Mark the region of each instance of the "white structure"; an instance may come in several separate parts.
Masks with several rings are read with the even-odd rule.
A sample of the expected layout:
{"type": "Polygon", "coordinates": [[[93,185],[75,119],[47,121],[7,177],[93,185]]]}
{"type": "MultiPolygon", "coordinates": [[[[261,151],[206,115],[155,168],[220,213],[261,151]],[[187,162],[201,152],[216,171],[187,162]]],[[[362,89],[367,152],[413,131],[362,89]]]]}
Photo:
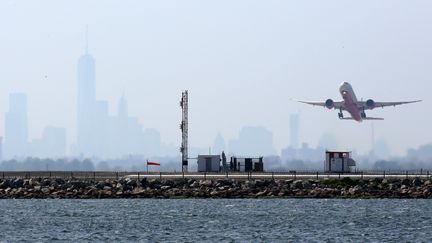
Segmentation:
{"type": "Polygon", "coordinates": [[[324,171],[327,172],[350,172],[352,171],[352,167],[356,166],[355,160],[351,159],[351,152],[345,151],[326,151],[326,158],[324,167],[324,171]]]}
{"type": "Polygon", "coordinates": [[[198,166],[198,172],[219,172],[220,170],[220,164],[221,158],[220,160],[220,155],[198,155],[198,162],[197,160],[198,166]]]}

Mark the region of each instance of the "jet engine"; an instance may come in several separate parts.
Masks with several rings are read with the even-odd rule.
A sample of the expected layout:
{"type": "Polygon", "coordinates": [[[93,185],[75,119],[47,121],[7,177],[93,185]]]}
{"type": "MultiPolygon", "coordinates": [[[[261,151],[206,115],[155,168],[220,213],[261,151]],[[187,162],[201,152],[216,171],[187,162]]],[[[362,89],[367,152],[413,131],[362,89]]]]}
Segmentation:
{"type": "Polygon", "coordinates": [[[327,99],[325,102],[325,106],[329,109],[335,108],[334,107],[334,101],[331,99],[327,99]]]}
{"type": "Polygon", "coordinates": [[[366,106],[371,109],[373,109],[375,106],[375,104],[374,100],[370,99],[369,98],[366,102],[366,106]]]}

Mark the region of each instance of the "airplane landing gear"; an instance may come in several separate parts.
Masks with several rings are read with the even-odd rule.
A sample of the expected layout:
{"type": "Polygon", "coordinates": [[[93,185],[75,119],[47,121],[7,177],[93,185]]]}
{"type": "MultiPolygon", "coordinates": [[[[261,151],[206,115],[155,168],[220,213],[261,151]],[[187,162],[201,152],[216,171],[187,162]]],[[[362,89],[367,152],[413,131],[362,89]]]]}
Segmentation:
{"type": "Polygon", "coordinates": [[[343,119],[343,114],[341,109],[340,112],[338,114],[339,119],[343,119]]]}
{"type": "Polygon", "coordinates": [[[361,113],[361,115],[362,119],[366,118],[366,115],[364,109],[361,113]]]}

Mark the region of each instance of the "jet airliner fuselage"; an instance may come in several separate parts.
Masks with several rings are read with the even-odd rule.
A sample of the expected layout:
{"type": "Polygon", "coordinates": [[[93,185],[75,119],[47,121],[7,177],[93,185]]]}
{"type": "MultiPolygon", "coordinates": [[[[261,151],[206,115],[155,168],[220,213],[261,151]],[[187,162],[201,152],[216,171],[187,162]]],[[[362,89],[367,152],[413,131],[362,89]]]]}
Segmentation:
{"type": "Polygon", "coordinates": [[[298,102],[314,105],[327,107],[329,109],[338,109],[339,113],[338,115],[340,119],[349,120],[354,120],[360,122],[364,120],[383,120],[383,118],[379,118],[369,117],[366,116],[365,110],[371,110],[377,107],[381,107],[383,108],[387,106],[393,106],[411,103],[420,102],[421,100],[410,101],[400,102],[376,102],[371,99],[364,101],[358,101],[353,89],[351,85],[347,82],[343,82],[340,86],[339,91],[344,101],[333,101],[332,99],[328,99],[324,102],[300,101],[298,102]],[[347,111],[351,117],[344,118],[343,114],[343,110],[347,111]]]}

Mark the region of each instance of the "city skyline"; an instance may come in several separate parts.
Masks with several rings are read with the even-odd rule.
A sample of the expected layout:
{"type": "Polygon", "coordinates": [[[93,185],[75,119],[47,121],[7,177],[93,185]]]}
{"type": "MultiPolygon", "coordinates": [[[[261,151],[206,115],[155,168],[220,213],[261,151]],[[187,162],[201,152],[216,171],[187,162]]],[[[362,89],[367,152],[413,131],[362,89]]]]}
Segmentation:
{"type": "MultiPolygon", "coordinates": [[[[118,101],[116,115],[109,114],[109,103],[105,100],[97,100],[96,95],[96,62],[94,58],[89,52],[86,33],[86,43],[85,53],[78,58],[77,73],[77,143],[67,143],[66,128],[56,127],[52,125],[48,125],[43,129],[41,137],[28,137],[27,95],[23,93],[10,93],[9,98],[9,111],[5,113],[5,137],[15,137],[13,142],[6,142],[6,158],[33,156],[43,158],[81,157],[120,158],[132,155],[159,156],[175,156],[173,144],[170,144],[171,148],[161,149],[162,143],[158,129],[149,128],[144,129],[136,117],[129,117],[128,105],[124,91],[118,101]],[[147,142],[139,138],[148,136],[153,137],[147,142]],[[115,138],[123,142],[106,143],[108,141],[115,141],[115,138]],[[17,136],[7,135],[10,131],[17,136]],[[103,152],[110,148],[109,153],[103,152]],[[133,141],[128,144],[123,141],[133,141]],[[111,133],[113,128],[117,132],[111,133]],[[8,129],[13,123],[14,127],[8,129]],[[9,147],[15,147],[12,151],[9,147]],[[50,136],[46,134],[57,134],[50,136]]],[[[219,131],[211,147],[215,153],[225,150],[231,154],[268,155],[278,155],[286,159],[287,150],[298,152],[287,152],[292,158],[311,159],[317,159],[317,153],[309,148],[309,144],[299,140],[300,112],[289,114],[289,143],[277,151],[273,145],[273,133],[262,126],[243,126],[239,131],[239,137],[226,140],[219,131]],[[306,155],[305,149],[313,155],[306,155]]],[[[337,146],[336,138],[331,134],[324,133],[319,139],[316,148],[318,152],[325,149],[336,149],[351,150],[337,146]]],[[[386,158],[389,154],[389,149],[386,140],[381,138],[378,144],[382,152],[378,158],[386,158]]],[[[206,150],[204,146],[192,146],[193,156],[206,150]]],[[[364,151],[374,157],[373,150],[364,151]]],[[[407,153],[411,150],[416,148],[407,148],[407,153]]]]}
{"type": "MultiPolygon", "coordinates": [[[[300,111],[299,132],[299,145],[304,142],[316,148],[323,134],[330,134],[337,140],[340,147],[366,154],[370,149],[370,123],[352,124],[337,120],[333,112],[299,106],[289,98],[324,99],[338,97],[337,87],[343,81],[349,81],[363,98],[379,97],[384,100],[423,99],[417,106],[383,110],[378,113],[387,120],[375,123],[376,140],[385,140],[392,155],[404,155],[409,148],[417,148],[432,141],[427,131],[432,117],[424,112],[431,104],[427,98],[431,85],[429,72],[432,37],[427,31],[416,31],[428,28],[431,17],[426,10],[432,5],[427,2],[422,10],[402,1],[392,2],[392,11],[387,11],[388,4],[371,2],[360,4],[314,2],[309,3],[243,1],[231,3],[227,9],[221,4],[201,3],[194,1],[179,3],[172,2],[172,7],[161,3],[135,3],[129,5],[96,1],[92,3],[81,1],[70,3],[49,1],[42,3],[0,2],[0,34],[4,43],[0,48],[0,64],[3,68],[0,77],[0,115],[8,111],[8,98],[10,93],[24,92],[28,95],[29,139],[39,139],[47,125],[67,128],[67,145],[77,143],[76,59],[86,50],[85,29],[89,26],[88,49],[97,60],[95,99],[106,101],[109,116],[116,116],[119,99],[124,92],[128,100],[129,112],[143,127],[158,129],[161,141],[177,149],[180,142],[178,126],[180,114],[178,106],[179,93],[187,88],[190,93],[190,146],[209,148],[219,131],[227,141],[237,138],[242,127],[261,126],[272,132],[275,150],[279,152],[290,144],[290,115],[300,111]],[[56,5],[56,12],[47,11],[50,5],[56,5]],[[22,16],[32,19],[31,26],[22,16]],[[102,12],[99,7],[102,3],[105,7],[102,12]]],[[[5,135],[3,117],[0,121],[0,134],[5,135]]]]}

